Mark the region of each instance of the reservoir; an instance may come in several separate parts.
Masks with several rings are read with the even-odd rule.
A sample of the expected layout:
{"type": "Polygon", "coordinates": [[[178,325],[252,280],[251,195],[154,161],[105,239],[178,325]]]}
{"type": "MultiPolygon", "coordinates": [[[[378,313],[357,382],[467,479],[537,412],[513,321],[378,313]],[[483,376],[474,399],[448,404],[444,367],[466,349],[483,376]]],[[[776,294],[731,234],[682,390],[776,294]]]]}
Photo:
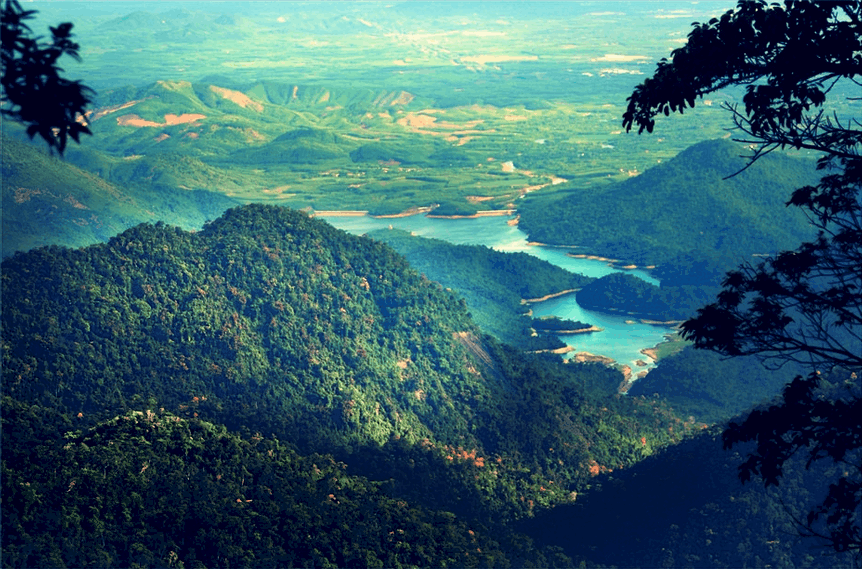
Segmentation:
{"type": "MultiPolygon", "coordinates": [[[[508,225],[508,216],[494,216],[462,219],[432,218],[422,215],[388,218],[376,218],[365,215],[321,217],[334,226],[357,235],[390,227],[409,231],[418,236],[443,240],[456,244],[483,245],[502,252],[523,252],[545,260],[569,271],[597,278],[620,270],[601,260],[574,258],[568,255],[574,249],[529,245],[526,234],[515,225],[508,225]]],[[[531,305],[535,317],[552,315],[591,324],[605,329],[598,333],[560,336],[561,340],[574,349],[567,357],[577,352],[587,352],[612,358],[618,363],[630,366],[634,374],[652,367],[652,360],[640,353],[641,349],[650,348],[663,341],[670,331],[668,327],[645,324],[627,317],[586,310],[578,305],[574,293],[531,305]],[[647,367],[636,365],[637,360],[650,363],[647,367]]],[[[657,285],[658,281],[643,270],[627,270],[625,271],[657,285]]]]}

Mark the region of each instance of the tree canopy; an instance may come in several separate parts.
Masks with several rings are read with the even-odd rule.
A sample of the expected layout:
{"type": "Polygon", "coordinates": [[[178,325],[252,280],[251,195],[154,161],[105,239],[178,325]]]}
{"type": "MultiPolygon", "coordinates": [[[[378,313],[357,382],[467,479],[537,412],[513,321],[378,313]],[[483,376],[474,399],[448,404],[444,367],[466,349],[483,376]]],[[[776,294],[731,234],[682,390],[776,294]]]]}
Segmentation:
{"type": "Polygon", "coordinates": [[[731,86],[744,86],[743,109],[732,103],[725,104],[742,139],[753,146],[751,161],[780,148],[804,149],[820,153],[817,168],[824,174],[819,183],[796,190],[786,204],[802,209],[818,232],[817,238],[755,264],[746,264],[727,274],[717,299],[683,325],[684,334],[698,346],[729,355],[759,355],[778,365],[789,360],[808,364],[811,374],[791,381],[776,404],[752,413],[740,424],[732,424],[723,436],[727,447],[746,441],[757,441],[756,448],[739,470],[743,482],[756,474],[768,485],[779,483],[785,461],[800,449],[808,453],[808,464],[826,458],[846,467],[846,475],[830,486],[824,502],[799,521],[805,535],[818,536],[837,551],[862,551],[862,471],[862,391],[859,380],[862,363],[862,163],[859,153],[862,137],[859,119],[827,104],[840,102],[839,92],[858,88],[862,64],[862,4],[852,1],[820,3],[789,0],[780,5],[748,0],[708,23],[695,23],[686,44],[658,63],[656,73],[634,89],[622,119],[625,129],[652,132],[658,116],[695,106],[696,99],[731,86]],[[843,378],[838,385],[820,379],[828,373],[843,378]]]}
{"type": "Polygon", "coordinates": [[[73,24],[66,22],[50,28],[51,41],[43,41],[41,36],[34,36],[26,21],[32,19],[37,11],[23,9],[17,0],[7,0],[2,10],[2,24],[0,28],[0,58],[2,65],[0,112],[4,118],[19,122],[26,126],[28,135],[32,138],[37,134],[46,141],[50,149],[63,153],[69,137],[79,143],[81,133],[91,134],[85,119],[85,112],[93,91],[79,81],[73,81],[62,77],[63,68],[58,65],[58,60],[65,54],[80,62],[79,45],[72,40],[73,24]]]}

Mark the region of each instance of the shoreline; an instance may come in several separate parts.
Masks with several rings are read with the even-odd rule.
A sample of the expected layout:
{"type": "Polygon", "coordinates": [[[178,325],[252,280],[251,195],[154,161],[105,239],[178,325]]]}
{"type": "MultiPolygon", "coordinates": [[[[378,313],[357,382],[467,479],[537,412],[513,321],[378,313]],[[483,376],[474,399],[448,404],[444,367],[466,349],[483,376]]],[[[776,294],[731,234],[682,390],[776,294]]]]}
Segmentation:
{"type": "Polygon", "coordinates": [[[571,346],[566,346],[550,350],[538,350],[530,353],[548,353],[557,354],[561,355],[575,351],[575,348],[571,346]]]}
{"type": "MultiPolygon", "coordinates": [[[[567,253],[567,256],[574,258],[601,261],[609,263],[616,264],[620,263],[620,261],[616,259],[609,258],[596,255],[587,254],[583,254],[567,253]]],[[[637,265],[628,265],[628,267],[637,268],[637,265]]]]}
{"type": "Polygon", "coordinates": [[[609,366],[613,366],[617,364],[616,360],[607,356],[597,355],[590,352],[582,351],[577,353],[568,361],[574,361],[578,363],[600,363],[609,366]]]}
{"type": "Polygon", "coordinates": [[[640,350],[640,353],[652,359],[654,363],[658,361],[658,350],[656,346],[652,348],[645,348],[640,350]]]}
{"type": "Polygon", "coordinates": [[[568,330],[554,330],[540,329],[542,333],[548,334],[561,335],[570,335],[590,333],[597,332],[601,332],[605,329],[594,325],[593,325],[587,328],[568,330]]]}
{"type": "Polygon", "coordinates": [[[528,246],[534,246],[552,248],[575,249],[581,247],[576,245],[557,245],[549,244],[541,242],[533,241],[527,241],[526,244],[528,246]]]}
{"type": "MultiPolygon", "coordinates": [[[[369,210],[312,210],[309,214],[313,217],[361,217],[365,216],[375,219],[384,219],[403,218],[423,214],[430,219],[476,219],[488,217],[498,217],[517,215],[517,208],[494,210],[481,210],[471,214],[457,214],[449,215],[433,214],[436,205],[411,208],[395,214],[371,214],[369,210]]],[[[640,266],[633,263],[621,264],[625,261],[597,255],[574,253],[569,252],[565,255],[574,258],[607,262],[609,266],[622,270],[643,270],[650,271],[656,268],[656,265],[648,265],[640,266]]],[[[579,249],[580,245],[560,245],[534,241],[526,241],[527,247],[539,247],[563,249],[579,249]]],[[[519,217],[508,221],[507,225],[519,225],[519,217]]],[[[665,325],[674,325],[680,322],[670,321],[665,325]]],[[[666,324],[657,322],[643,322],[651,324],[666,324]]],[[[528,300],[527,302],[537,302],[541,300],[528,300]]]]}
{"type": "MultiPolygon", "coordinates": [[[[655,365],[661,359],[659,356],[659,351],[664,347],[669,345],[682,343],[679,337],[675,339],[673,335],[665,335],[666,340],[663,341],[650,348],[644,348],[640,350],[640,353],[652,359],[655,365]]],[[[680,347],[669,354],[667,354],[663,357],[674,354],[682,350],[684,347],[680,347]]]]}
{"type": "Polygon", "coordinates": [[[517,210],[513,209],[491,210],[481,210],[472,214],[436,215],[432,213],[435,208],[430,206],[412,208],[398,213],[390,214],[373,214],[368,210],[312,210],[311,217],[363,217],[365,216],[376,219],[386,219],[410,217],[416,215],[425,214],[425,217],[433,219],[474,219],[486,217],[507,216],[513,215],[517,210]]]}
{"type": "Polygon", "coordinates": [[[576,288],[574,289],[569,289],[555,293],[551,293],[542,297],[531,299],[521,299],[521,304],[529,304],[534,303],[541,302],[576,292],[581,289],[576,288]]]}
{"type": "Polygon", "coordinates": [[[313,217],[360,217],[368,215],[369,211],[351,210],[326,210],[316,211],[312,210],[311,215],[313,217]]]}
{"type": "Polygon", "coordinates": [[[456,215],[438,215],[431,213],[426,215],[427,218],[436,219],[473,219],[485,217],[506,216],[512,215],[517,210],[513,209],[507,209],[503,210],[486,210],[478,211],[474,214],[456,215]]]}
{"type": "Polygon", "coordinates": [[[376,219],[386,219],[410,217],[416,215],[427,213],[433,210],[433,206],[427,206],[421,207],[410,208],[404,211],[394,214],[368,214],[369,217],[376,219]]]}
{"type": "Polygon", "coordinates": [[[646,319],[641,318],[640,321],[642,324],[658,326],[662,326],[675,327],[686,321],[682,320],[674,320],[662,321],[646,319]]]}

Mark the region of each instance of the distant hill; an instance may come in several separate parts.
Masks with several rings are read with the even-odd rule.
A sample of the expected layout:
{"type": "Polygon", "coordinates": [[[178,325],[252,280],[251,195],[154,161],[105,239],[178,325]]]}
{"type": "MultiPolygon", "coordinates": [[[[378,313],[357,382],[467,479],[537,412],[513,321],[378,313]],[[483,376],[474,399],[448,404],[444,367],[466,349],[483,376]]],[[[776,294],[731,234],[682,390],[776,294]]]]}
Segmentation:
{"type": "MultiPolygon", "coordinates": [[[[262,81],[240,84],[228,78],[214,75],[211,82],[159,81],[143,86],[128,86],[99,93],[88,116],[93,134],[84,145],[68,149],[66,160],[120,186],[147,184],[163,189],[202,190],[220,193],[243,202],[272,202],[293,207],[323,210],[358,209],[380,214],[399,213],[413,207],[443,204],[474,213],[477,207],[467,199],[475,192],[466,179],[487,178],[492,199],[484,208],[502,208],[511,198],[511,186],[475,165],[488,157],[485,151],[463,149],[451,131],[457,123],[443,121],[435,127],[432,116],[420,111],[434,102],[403,90],[311,86],[262,81]],[[422,128],[431,119],[430,131],[422,128]]],[[[175,224],[175,220],[165,216],[164,221],[175,224]]],[[[462,117],[466,128],[472,123],[462,117]]]]}
{"type": "Polygon", "coordinates": [[[671,405],[681,416],[694,416],[698,421],[710,423],[722,422],[748,410],[758,403],[775,397],[788,382],[798,375],[805,375],[804,367],[793,362],[786,362],[781,368],[769,370],[755,356],[726,358],[714,352],[686,347],[680,352],[661,360],[645,377],[634,382],[628,393],[632,396],[660,397],[671,405]]]}
{"type": "Polygon", "coordinates": [[[413,267],[429,278],[453,289],[465,299],[475,322],[484,330],[501,340],[526,349],[551,349],[566,346],[554,336],[532,337],[531,319],[527,317],[529,308],[523,301],[582,287],[594,279],[572,273],[525,253],[504,253],[482,246],[456,245],[440,240],[413,236],[404,231],[384,229],[372,232],[368,235],[389,245],[406,257],[413,267]]]}
{"type": "Polygon", "coordinates": [[[106,241],[115,234],[140,223],[169,219],[175,224],[188,229],[198,229],[208,220],[213,219],[237,203],[223,195],[202,191],[188,191],[167,187],[117,186],[90,172],[83,170],[47,153],[44,148],[3,135],[2,143],[2,255],[6,257],[17,251],[25,251],[37,246],[58,245],[78,247],[106,241]]]}
{"type": "Polygon", "coordinates": [[[770,153],[744,171],[746,148],[727,140],[714,140],[696,144],[669,161],[623,182],[607,186],[571,190],[562,195],[528,196],[520,208],[522,226],[532,240],[554,244],[577,245],[585,252],[641,264],[662,264],[680,255],[693,254],[700,258],[717,257],[725,264],[733,265],[756,254],[766,254],[793,247],[813,234],[802,211],[784,206],[793,190],[816,180],[813,160],[770,153]]]}
{"type": "Polygon", "coordinates": [[[342,137],[332,132],[307,127],[303,127],[285,133],[264,145],[252,148],[242,148],[231,155],[230,160],[240,164],[267,166],[273,164],[289,164],[298,163],[303,164],[318,163],[344,156],[352,146],[349,142],[346,150],[345,143],[342,137]]]}
{"type": "MultiPolygon", "coordinates": [[[[95,135],[87,140],[89,147],[114,155],[137,155],[178,151],[205,159],[230,162],[225,155],[238,151],[264,156],[268,144],[311,143],[330,145],[338,151],[332,156],[325,152],[317,161],[342,155],[349,164],[348,153],[363,143],[361,123],[365,114],[419,108],[423,101],[406,92],[350,88],[330,89],[293,84],[276,84],[265,82],[238,84],[227,78],[213,77],[221,83],[203,83],[184,81],[159,81],[140,87],[123,87],[99,93],[89,117],[95,135]],[[341,138],[344,133],[351,134],[355,140],[341,138]]],[[[246,157],[243,162],[256,162],[246,157]]]]}

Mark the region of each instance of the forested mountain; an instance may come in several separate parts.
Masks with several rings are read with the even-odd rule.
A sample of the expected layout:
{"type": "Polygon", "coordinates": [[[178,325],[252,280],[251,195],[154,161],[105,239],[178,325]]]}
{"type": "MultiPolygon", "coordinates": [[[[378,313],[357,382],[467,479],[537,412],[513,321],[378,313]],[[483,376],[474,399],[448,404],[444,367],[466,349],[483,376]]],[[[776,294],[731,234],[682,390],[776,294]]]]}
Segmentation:
{"type": "Polygon", "coordinates": [[[661,360],[649,374],[632,385],[629,394],[633,396],[660,396],[682,416],[694,416],[696,420],[708,423],[719,423],[748,410],[753,406],[776,395],[789,382],[796,376],[805,372],[802,366],[789,362],[777,369],[769,369],[755,357],[725,358],[713,352],[686,347],[679,353],[661,360]]]}
{"type": "MultiPolygon", "coordinates": [[[[136,226],[104,243],[76,250],[50,246],[15,255],[3,262],[3,557],[21,565],[75,566],[86,563],[150,566],[200,562],[206,565],[328,562],[333,564],[546,566],[569,561],[544,546],[536,547],[522,532],[565,546],[567,554],[589,562],[650,566],[658,552],[640,549],[627,555],[597,539],[562,542],[541,523],[513,529],[511,523],[596,492],[598,476],[631,467],[700,427],[677,416],[660,399],[617,396],[620,373],[595,364],[564,364],[555,356],[524,354],[480,334],[462,300],[417,273],[389,247],[368,238],[351,236],[301,212],[260,205],[232,209],[195,234],[162,224],[136,226]]],[[[683,463],[665,458],[600,485],[605,490],[586,506],[588,523],[562,509],[553,527],[614,530],[595,517],[635,507],[629,535],[644,534],[692,564],[695,544],[679,537],[699,529],[682,511],[725,512],[706,527],[743,556],[710,556],[718,564],[765,559],[759,539],[776,538],[787,518],[764,498],[732,493],[730,480],[708,486],[709,494],[679,494],[678,476],[687,476],[703,492],[702,458],[682,448],[683,463]],[[767,518],[720,506],[731,498],[765,511],[767,518]],[[674,515],[657,524],[650,510],[674,501],[674,515]],[[677,512],[692,527],[680,534],[677,512]],[[674,468],[674,477],[662,482],[665,469],[674,468]]],[[[770,549],[783,560],[804,555],[782,546],[770,549]]]]}
{"type": "Polygon", "coordinates": [[[329,563],[333,566],[438,567],[506,566],[522,561],[546,567],[557,559],[533,550],[521,536],[521,547],[514,547],[512,533],[492,534],[480,524],[466,522],[447,512],[429,510],[386,496],[380,485],[346,472],[347,465],[325,455],[299,455],[290,444],[257,435],[238,436],[217,425],[193,418],[185,419],[162,412],[130,412],[63,439],[61,433],[73,427],[53,410],[21,404],[5,397],[3,401],[3,567],[153,567],[300,566],[329,563]]]}
{"type": "Polygon", "coordinates": [[[731,267],[755,254],[766,254],[793,247],[812,233],[805,216],[796,208],[784,207],[793,190],[817,179],[812,160],[771,153],[745,169],[747,148],[727,140],[714,140],[695,144],[671,159],[623,182],[584,190],[576,188],[562,194],[528,196],[519,208],[522,228],[536,241],[564,245],[577,245],[586,252],[645,265],[669,263],[681,255],[693,254],[699,259],[715,259],[724,267],[731,267]]]}
{"type": "Polygon", "coordinates": [[[592,281],[591,277],[575,274],[525,253],[503,253],[484,246],[456,245],[437,239],[421,238],[400,230],[379,230],[369,233],[369,237],[386,243],[404,256],[415,269],[445,287],[451,288],[464,298],[474,321],[484,330],[504,342],[529,349],[551,349],[565,346],[555,336],[533,337],[528,306],[524,301],[579,288],[592,281]]]}
{"type": "MultiPolygon", "coordinates": [[[[728,360],[669,341],[644,354],[662,354],[657,366],[621,395],[622,373],[598,364],[564,362],[546,349],[561,345],[554,335],[590,325],[552,316],[532,320],[525,300],[576,288],[579,307],[618,315],[579,313],[615,326],[613,342],[642,326],[627,319],[681,320],[712,299],[727,268],[812,237],[810,221],[785,204],[793,189],[818,179],[811,156],[783,148],[837,149],[834,127],[857,112],[853,80],[819,91],[818,74],[786,76],[783,58],[803,44],[826,59],[843,58],[843,76],[858,76],[858,6],[831,20],[842,41],[831,42],[825,18],[811,18],[820,43],[793,26],[807,14],[832,12],[827,3],[739,4],[749,42],[727,43],[732,15],[714,19],[726,3],[600,5],[593,3],[358,4],[201,3],[147,8],[128,3],[48,2],[48,20],[75,19],[50,29],[55,45],[21,23],[35,13],[10,0],[3,13],[3,262],[0,266],[2,407],[0,437],[0,551],[3,567],[812,567],[857,566],[858,558],[823,555],[793,534],[812,507],[815,527],[847,520],[833,546],[860,543],[853,490],[859,416],[848,405],[859,376],[838,366],[821,377],[816,395],[785,391],[786,402],[727,430],[725,437],[772,443],[740,469],[747,448],[720,449],[724,423],[756,406],[763,410],[798,369],[788,365],[773,374],[751,358],[728,360]],[[420,239],[393,230],[355,238],[314,217],[326,212],[391,217],[431,210],[439,217],[515,213],[532,239],[653,269],[661,287],[619,272],[592,281],[529,257],[420,239]],[[741,156],[758,149],[719,140],[686,146],[724,133],[723,111],[740,103],[738,61],[778,70],[753,83],[734,121],[755,139],[777,128],[754,165],[741,156]],[[699,121],[658,140],[624,135],[635,123],[653,132],[653,115],[681,110],[720,85],[698,108],[699,121]],[[55,84],[58,52],[77,59],[82,57],[58,99],[60,123],[44,96],[55,84]],[[768,475],[778,468],[779,489],[739,485],[739,475],[768,475]],[[25,143],[37,133],[69,162],[59,161],[25,143]],[[818,111],[827,93],[847,100],[800,121],[800,109],[818,111]],[[709,21],[683,41],[678,19],[709,21]],[[667,50],[654,79],[631,87],[667,50]],[[780,456],[787,448],[812,452],[810,462],[780,456]],[[822,453],[849,460],[836,469],[817,460],[822,453]],[[826,434],[805,439],[809,426],[826,434]]],[[[765,293],[744,312],[765,318],[728,317],[695,344],[725,347],[721,334],[781,329],[770,295],[809,303],[818,274],[835,274],[838,286],[820,305],[843,325],[855,306],[853,261],[803,268],[811,248],[771,265],[798,287],[764,273],[735,276],[765,293]]],[[[832,232],[819,209],[836,207],[858,221],[856,200],[828,200],[830,185],[859,186],[852,133],[843,133],[831,166],[845,174],[794,197],[845,254],[856,233],[832,232]]],[[[719,304],[744,306],[734,290],[727,290],[719,304]]],[[[815,326],[826,338],[842,340],[842,333],[815,326]]]]}
{"type": "Polygon", "coordinates": [[[694,315],[698,309],[713,299],[718,288],[707,281],[707,284],[684,284],[678,285],[661,283],[661,287],[629,274],[621,273],[612,273],[589,283],[576,293],[578,303],[581,307],[593,310],[624,314],[629,316],[660,321],[682,321],[694,315]]]}
{"type": "MultiPolygon", "coordinates": [[[[135,439],[110,420],[120,414],[139,422],[151,412],[178,429],[197,429],[196,418],[232,429],[288,441],[303,453],[326,453],[348,464],[349,474],[383,482],[384,495],[424,508],[452,512],[464,519],[499,524],[572,499],[596,473],[632,464],[692,430],[656,403],[614,396],[621,374],[598,365],[565,365],[555,356],[526,355],[483,336],[469,317],[464,302],[411,269],[391,248],[367,238],[351,236],[303,213],[270,206],[233,208],[195,234],[162,224],[136,226],[104,243],[76,250],[50,246],[15,255],[2,263],[3,384],[8,406],[20,404],[40,416],[49,414],[58,435],[68,429],[108,429],[108,443],[135,439]],[[193,422],[177,424],[171,413],[193,422]]],[[[3,439],[6,476],[17,476],[25,467],[28,442],[13,431],[3,439]]],[[[24,480],[4,488],[4,503],[33,503],[24,480]]],[[[46,539],[32,517],[13,539],[46,539]]],[[[106,546],[105,552],[125,562],[134,543],[106,546]]],[[[77,502],[50,506],[64,520],[73,520],[77,502]]],[[[74,565],[81,559],[62,551],[64,563],[74,565]]],[[[143,465],[154,459],[145,453],[131,458],[143,465]]],[[[89,457],[72,461],[88,472],[89,457]]],[[[90,436],[81,431],[82,452],[90,436]]],[[[188,491],[203,491],[202,480],[188,491]]],[[[18,541],[3,541],[9,552],[18,541]]],[[[199,524],[203,510],[191,516],[199,524]]],[[[153,552],[160,560],[167,550],[153,552]]]]}
{"type": "Polygon", "coordinates": [[[177,405],[205,395],[212,407],[229,401],[242,410],[241,417],[260,415],[254,408],[264,399],[278,405],[296,435],[311,440],[342,425],[359,441],[385,442],[392,435],[428,436],[433,425],[464,426],[470,417],[468,402],[486,395],[495,369],[479,365],[474,375],[464,371],[470,357],[468,338],[482,345],[461,301],[418,275],[388,247],[348,235],[302,213],[272,207],[250,206],[230,211],[197,234],[162,225],[139,225],[103,244],[76,251],[51,247],[12,257],[3,267],[4,305],[5,377],[17,377],[7,385],[6,394],[55,403],[70,413],[101,414],[105,407],[117,409],[135,401],[177,405]]]}
{"type": "Polygon", "coordinates": [[[741,485],[737,473],[746,449],[723,450],[719,429],[707,431],[646,459],[632,468],[600,476],[595,481],[593,491],[576,504],[555,508],[521,524],[520,529],[538,537],[542,543],[557,545],[574,558],[605,566],[654,568],[659,567],[853,567],[852,553],[837,554],[814,540],[800,538],[792,517],[802,518],[821,497],[810,490],[824,482],[838,480],[842,474],[841,468],[819,465],[807,470],[803,456],[797,456],[787,465],[780,487],[765,488],[757,482],[741,485]]]}
{"type": "Polygon", "coordinates": [[[56,245],[79,247],[103,241],[134,225],[169,218],[176,225],[189,229],[199,228],[208,220],[217,218],[225,209],[237,205],[235,201],[225,196],[201,190],[193,191],[164,187],[142,186],[138,184],[115,185],[96,174],[83,170],[47,153],[43,148],[17,140],[6,133],[15,126],[4,127],[4,134],[0,143],[2,176],[2,257],[39,246],[56,245]]]}

